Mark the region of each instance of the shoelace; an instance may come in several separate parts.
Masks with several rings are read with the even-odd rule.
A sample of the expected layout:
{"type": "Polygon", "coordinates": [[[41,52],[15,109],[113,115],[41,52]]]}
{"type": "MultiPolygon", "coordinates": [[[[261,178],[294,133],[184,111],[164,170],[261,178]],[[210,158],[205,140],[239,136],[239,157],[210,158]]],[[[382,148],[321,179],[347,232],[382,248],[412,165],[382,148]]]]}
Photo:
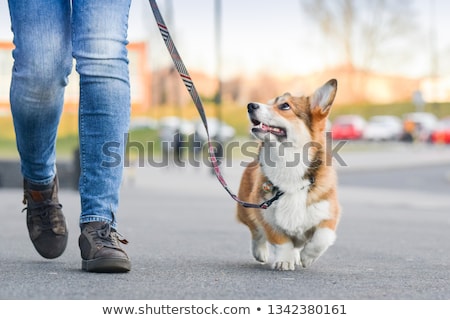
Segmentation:
{"type": "Polygon", "coordinates": [[[30,205],[24,197],[23,203],[28,205],[22,209],[22,213],[27,210],[29,216],[33,217],[37,217],[37,216],[41,218],[41,226],[42,230],[52,229],[52,224],[50,219],[52,211],[55,209],[62,209],[62,205],[49,199],[37,202],[36,204],[30,205]]]}
{"type": "Polygon", "coordinates": [[[90,232],[96,232],[97,235],[96,240],[98,239],[100,244],[106,247],[114,248],[118,248],[119,246],[118,242],[122,243],[123,244],[128,244],[128,241],[119,233],[114,229],[113,229],[109,223],[107,223],[101,228],[96,230],[94,229],[90,230],[90,232]]]}

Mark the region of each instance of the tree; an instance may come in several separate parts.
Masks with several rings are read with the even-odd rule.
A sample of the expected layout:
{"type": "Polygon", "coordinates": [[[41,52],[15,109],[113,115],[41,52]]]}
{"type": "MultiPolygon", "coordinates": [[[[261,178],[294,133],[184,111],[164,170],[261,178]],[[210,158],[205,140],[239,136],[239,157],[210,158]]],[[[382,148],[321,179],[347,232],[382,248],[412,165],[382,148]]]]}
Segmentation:
{"type": "MultiPolygon", "coordinates": [[[[300,0],[300,6],[306,18],[316,25],[327,39],[334,42],[341,52],[343,63],[350,68],[370,69],[374,63],[381,63],[394,53],[390,49],[398,43],[406,40],[416,31],[415,14],[410,1],[404,0],[300,0]]],[[[398,54],[408,54],[405,50],[398,50],[399,45],[394,52],[398,54]]],[[[402,46],[404,49],[408,46],[402,46]]]]}

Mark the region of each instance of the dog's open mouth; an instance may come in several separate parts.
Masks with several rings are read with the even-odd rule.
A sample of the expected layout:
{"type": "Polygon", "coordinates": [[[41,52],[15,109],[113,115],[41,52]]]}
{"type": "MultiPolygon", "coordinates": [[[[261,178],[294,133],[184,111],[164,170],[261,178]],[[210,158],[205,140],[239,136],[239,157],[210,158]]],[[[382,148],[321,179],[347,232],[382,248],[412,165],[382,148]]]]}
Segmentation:
{"type": "Polygon", "coordinates": [[[252,124],[254,125],[252,128],[252,132],[261,132],[270,133],[277,136],[282,137],[286,137],[286,133],[285,129],[278,127],[270,126],[259,121],[254,119],[251,119],[252,124]]]}

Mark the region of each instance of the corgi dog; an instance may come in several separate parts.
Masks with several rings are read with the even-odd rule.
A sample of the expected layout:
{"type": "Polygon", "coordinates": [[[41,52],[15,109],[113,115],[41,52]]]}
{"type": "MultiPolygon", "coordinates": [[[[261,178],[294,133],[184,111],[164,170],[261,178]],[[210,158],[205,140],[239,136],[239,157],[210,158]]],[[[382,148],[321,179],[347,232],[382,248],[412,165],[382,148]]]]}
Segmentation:
{"type": "Polygon", "coordinates": [[[252,239],[251,246],[254,258],[261,263],[269,262],[269,243],[274,249],[273,270],[295,270],[296,265],[306,268],[310,266],[334,243],[340,216],[340,207],[337,195],[337,179],[335,171],[331,165],[331,155],[326,146],[326,124],[337,89],[337,81],[332,79],[319,88],[310,96],[295,97],[288,93],[274,99],[266,104],[252,102],[247,105],[249,119],[252,125],[252,133],[260,142],[258,158],[247,166],[243,173],[238,194],[239,199],[251,203],[261,203],[266,200],[276,198],[267,209],[238,206],[237,211],[238,220],[249,227],[252,239]],[[279,197],[273,197],[278,193],[279,197]]]}

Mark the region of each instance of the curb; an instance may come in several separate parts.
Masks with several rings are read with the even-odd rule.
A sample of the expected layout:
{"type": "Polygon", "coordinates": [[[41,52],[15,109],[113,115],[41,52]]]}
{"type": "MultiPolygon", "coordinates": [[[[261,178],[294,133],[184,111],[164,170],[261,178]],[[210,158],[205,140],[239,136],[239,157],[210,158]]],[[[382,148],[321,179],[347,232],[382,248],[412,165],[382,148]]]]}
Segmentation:
{"type": "MultiPolygon", "coordinates": [[[[0,188],[23,188],[23,178],[21,172],[20,165],[20,161],[16,159],[0,159],[0,188]]],[[[61,189],[71,189],[78,190],[78,175],[75,164],[70,161],[60,161],[56,166],[57,168],[58,176],[61,189]]]]}

